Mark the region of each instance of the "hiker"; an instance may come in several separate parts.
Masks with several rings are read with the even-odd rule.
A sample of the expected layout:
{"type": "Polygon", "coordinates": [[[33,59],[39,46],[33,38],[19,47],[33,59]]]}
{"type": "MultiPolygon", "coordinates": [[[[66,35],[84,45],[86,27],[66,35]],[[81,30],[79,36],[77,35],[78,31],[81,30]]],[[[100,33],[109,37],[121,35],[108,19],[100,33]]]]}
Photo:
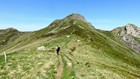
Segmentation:
{"type": "Polygon", "coordinates": [[[60,51],[60,46],[58,44],[56,48],[57,55],[59,55],[60,51]]]}

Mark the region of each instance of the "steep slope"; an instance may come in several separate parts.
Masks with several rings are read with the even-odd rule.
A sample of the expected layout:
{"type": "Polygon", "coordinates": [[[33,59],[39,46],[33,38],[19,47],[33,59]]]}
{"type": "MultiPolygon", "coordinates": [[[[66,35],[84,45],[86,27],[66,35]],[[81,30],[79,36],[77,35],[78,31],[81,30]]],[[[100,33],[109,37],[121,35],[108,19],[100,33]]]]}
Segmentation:
{"type": "MultiPolygon", "coordinates": [[[[74,25],[75,27],[74,28],[78,28],[76,26],[77,26],[83,29],[90,29],[88,30],[93,29],[95,28],[88,22],[86,20],[84,17],[78,14],[72,14],[68,16],[63,19],[57,20],[56,20],[53,22],[47,27],[35,32],[36,34],[35,35],[40,38],[41,37],[47,37],[48,36],[60,34],[59,32],[61,32],[65,30],[67,31],[64,33],[70,33],[74,32],[72,31],[68,28],[72,28],[74,25]]],[[[71,29],[74,30],[78,30],[76,29],[71,29]]]]}
{"type": "MultiPolygon", "coordinates": [[[[72,14],[63,19],[57,20],[52,23],[47,27],[43,29],[33,32],[25,34],[24,34],[18,39],[14,41],[20,41],[20,43],[19,47],[9,48],[2,51],[6,51],[8,60],[5,64],[4,59],[2,55],[0,55],[0,78],[5,78],[14,79],[12,78],[21,79],[32,79],[30,78],[37,79],[35,78],[44,79],[60,79],[58,78],[65,79],[92,79],[96,78],[103,79],[135,79],[140,78],[140,54],[136,53],[130,49],[117,37],[111,32],[109,31],[98,30],[93,27],[80,15],[78,14],[72,14]],[[55,52],[55,47],[58,43],[61,47],[61,53],[58,57],[55,52]],[[36,49],[41,46],[45,46],[46,51],[41,51],[36,49]]],[[[17,42],[16,42],[16,47],[17,45],[18,47],[17,42]]]]}
{"type": "Polygon", "coordinates": [[[122,27],[117,28],[112,31],[115,35],[119,36],[131,49],[138,53],[140,53],[140,28],[133,24],[128,24],[122,27]]]}

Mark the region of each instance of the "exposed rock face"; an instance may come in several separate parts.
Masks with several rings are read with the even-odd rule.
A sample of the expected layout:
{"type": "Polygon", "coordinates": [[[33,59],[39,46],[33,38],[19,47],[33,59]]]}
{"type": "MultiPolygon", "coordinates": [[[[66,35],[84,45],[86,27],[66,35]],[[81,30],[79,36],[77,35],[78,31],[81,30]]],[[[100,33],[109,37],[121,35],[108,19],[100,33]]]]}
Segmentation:
{"type": "Polygon", "coordinates": [[[123,41],[133,50],[136,52],[140,53],[140,28],[137,26],[133,24],[128,24],[122,27],[117,28],[112,31],[115,35],[120,36],[123,41]]]}
{"type": "Polygon", "coordinates": [[[127,24],[125,27],[126,33],[132,35],[132,36],[140,38],[140,28],[139,28],[136,26],[132,24],[127,24]]]}
{"type": "Polygon", "coordinates": [[[132,24],[128,24],[122,27],[117,28],[112,31],[113,33],[119,36],[130,35],[135,37],[140,38],[140,27],[139,29],[136,25],[132,24]]]}
{"type": "Polygon", "coordinates": [[[122,40],[134,51],[140,53],[140,42],[137,41],[132,37],[128,35],[126,35],[122,37],[122,40]]]}

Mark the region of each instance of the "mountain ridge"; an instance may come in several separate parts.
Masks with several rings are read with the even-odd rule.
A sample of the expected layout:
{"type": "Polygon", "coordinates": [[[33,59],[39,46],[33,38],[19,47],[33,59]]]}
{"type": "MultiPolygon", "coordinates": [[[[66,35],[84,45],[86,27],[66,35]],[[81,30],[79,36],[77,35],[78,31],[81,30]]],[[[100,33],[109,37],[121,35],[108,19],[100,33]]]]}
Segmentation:
{"type": "MultiPolygon", "coordinates": [[[[74,13],[72,14],[71,14],[62,19],[55,20],[48,26],[42,29],[35,31],[30,32],[31,34],[35,34],[35,35],[33,39],[41,38],[44,37],[44,38],[48,36],[55,36],[53,35],[58,36],[63,34],[65,35],[63,31],[63,30],[67,30],[65,31],[66,35],[68,32],[69,34],[75,31],[77,31],[78,33],[78,31],[78,30],[75,30],[79,28],[79,30],[81,29],[81,31],[86,29],[89,31],[90,30],[96,29],[97,30],[93,25],[86,21],[86,20],[83,16],[79,14],[74,13]],[[71,31],[70,29],[71,27],[71,31]],[[62,33],[61,31],[62,29],[62,33]]],[[[121,27],[116,27],[118,28],[114,29],[111,31],[109,32],[112,32],[115,36],[119,36],[123,42],[127,44],[126,45],[136,52],[139,53],[140,51],[140,41],[139,43],[140,39],[139,40],[140,36],[140,28],[137,26],[133,24],[129,23],[121,27]]],[[[10,31],[21,32],[13,28],[9,28],[4,30],[4,31],[8,31],[12,30],[10,31]]],[[[84,35],[82,32],[81,32],[79,31],[79,34],[80,33],[84,35]]],[[[86,34],[85,37],[87,37],[86,34]]],[[[1,31],[0,33],[2,33],[1,31]]]]}
{"type": "Polygon", "coordinates": [[[135,51],[130,48],[123,39],[122,36],[117,36],[118,32],[111,31],[107,31],[95,29],[95,28],[88,24],[88,22],[84,22],[81,18],[77,19],[77,18],[82,16],[77,15],[79,16],[73,19],[73,15],[72,18],[66,18],[66,17],[62,19],[53,21],[49,26],[39,30],[31,32],[25,33],[18,33],[17,36],[12,37],[12,40],[10,37],[10,41],[0,47],[0,70],[1,68],[0,74],[0,78],[4,79],[7,78],[13,79],[14,78],[18,79],[19,78],[27,79],[30,78],[36,78],[47,79],[51,78],[53,79],[58,78],[58,74],[60,77],[60,79],[92,79],[96,78],[103,79],[135,79],[140,78],[140,54],[135,52],[135,51]],[[55,52],[55,46],[60,44],[61,48],[60,55],[57,56],[55,52]],[[7,56],[8,60],[7,58],[6,64],[3,57],[3,52],[6,52],[7,56]],[[43,50],[38,48],[42,48],[43,46],[43,50]]]}
{"type": "MultiPolygon", "coordinates": [[[[89,37],[85,35],[81,32],[76,29],[78,29],[82,31],[84,28],[84,30],[87,29],[88,31],[91,30],[95,29],[97,30],[93,25],[86,21],[86,20],[83,16],[79,14],[74,13],[72,14],[71,14],[67,16],[62,19],[55,20],[48,26],[42,29],[35,31],[30,32],[29,36],[30,34],[34,34],[36,35],[32,38],[35,39],[42,38],[42,37],[44,38],[48,36],[59,36],[59,34],[62,35],[62,34],[65,35],[64,33],[68,34],[69,32],[69,34],[73,32],[74,34],[74,30],[76,33],[76,31],[82,34],[86,37],[89,37]],[[62,30],[66,30],[65,32],[62,30]]],[[[125,44],[133,50],[138,53],[140,53],[140,28],[137,26],[133,24],[129,23],[125,25],[112,30],[113,31],[108,31],[111,32],[116,36],[120,37],[122,41],[124,41],[125,44]]],[[[0,33],[11,31],[17,32],[19,33],[21,32],[13,28],[10,28],[0,31],[0,33]]],[[[21,33],[23,33],[22,31],[21,33]]],[[[6,42],[8,42],[7,40],[6,42]]]]}

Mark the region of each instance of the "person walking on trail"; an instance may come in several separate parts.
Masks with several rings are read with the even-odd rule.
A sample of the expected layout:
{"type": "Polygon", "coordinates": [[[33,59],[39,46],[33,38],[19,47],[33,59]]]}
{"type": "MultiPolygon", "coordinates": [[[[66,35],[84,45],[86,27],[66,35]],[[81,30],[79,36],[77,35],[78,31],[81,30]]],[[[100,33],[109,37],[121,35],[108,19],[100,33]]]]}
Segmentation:
{"type": "Polygon", "coordinates": [[[57,55],[59,55],[60,51],[60,46],[58,44],[56,48],[57,55]]]}

